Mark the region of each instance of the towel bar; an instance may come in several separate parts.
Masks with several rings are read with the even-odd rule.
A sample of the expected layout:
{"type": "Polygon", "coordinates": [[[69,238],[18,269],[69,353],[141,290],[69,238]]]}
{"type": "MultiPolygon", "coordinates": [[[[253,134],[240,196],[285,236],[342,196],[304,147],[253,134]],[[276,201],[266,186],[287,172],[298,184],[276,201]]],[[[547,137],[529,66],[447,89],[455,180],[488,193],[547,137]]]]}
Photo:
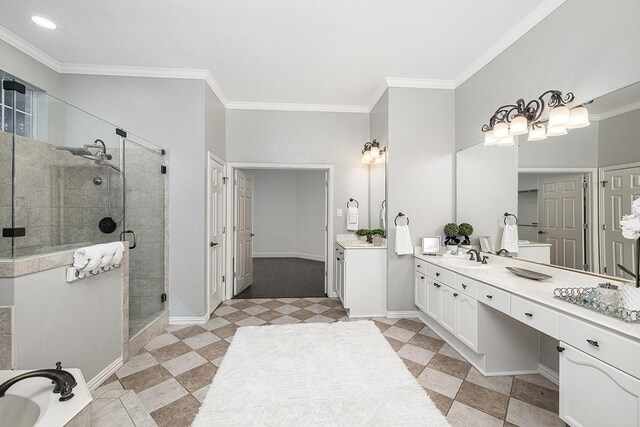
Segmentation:
{"type": "Polygon", "coordinates": [[[409,219],[406,215],[401,212],[399,212],[397,216],[396,216],[394,220],[394,223],[397,227],[397,219],[400,217],[405,217],[406,221],[407,221],[407,225],[409,225],[409,219]]]}
{"type": "Polygon", "coordinates": [[[347,208],[349,208],[349,203],[355,202],[357,208],[359,208],[359,204],[357,200],[353,198],[352,199],[351,197],[347,203],[347,208]]]}

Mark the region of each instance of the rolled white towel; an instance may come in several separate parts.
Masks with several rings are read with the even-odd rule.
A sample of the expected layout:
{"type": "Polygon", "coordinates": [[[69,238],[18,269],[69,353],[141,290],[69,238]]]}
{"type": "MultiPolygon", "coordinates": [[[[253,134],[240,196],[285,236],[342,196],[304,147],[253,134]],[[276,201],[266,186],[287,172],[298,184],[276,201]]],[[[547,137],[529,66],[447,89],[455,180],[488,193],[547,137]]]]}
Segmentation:
{"type": "Polygon", "coordinates": [[[117,245],[115,253],[112,262],[113,265],[118,265],[121,263],[124,253],[124,243],[122,242],[113,242],[117,245]]]}
{"type": "Polygon", "coordinates": [[[121,262],[124,251],[124,247],[123,242],[111,242],[113,243],[101,244],[77,249],[74,254],[74,262],[73,266],[77,269],[81,271],[97,273],[100,269],[107,270],[113,265],[121,262]]]}

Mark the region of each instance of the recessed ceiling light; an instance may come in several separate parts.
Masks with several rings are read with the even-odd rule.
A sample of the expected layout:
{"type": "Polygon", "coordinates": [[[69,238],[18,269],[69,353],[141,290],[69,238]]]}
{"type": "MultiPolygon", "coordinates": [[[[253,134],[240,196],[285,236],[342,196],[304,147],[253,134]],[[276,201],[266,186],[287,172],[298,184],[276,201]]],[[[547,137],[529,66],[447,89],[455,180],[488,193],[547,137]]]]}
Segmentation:
{"type": "Polygon", "coordinates": [[[47,29],[54,30],[57,28],[57,25],[53,22],[46,18],[39,16],[35,16],[35,15],[31,17],[31,18],[33,22],[42,27],[47,29]]]}

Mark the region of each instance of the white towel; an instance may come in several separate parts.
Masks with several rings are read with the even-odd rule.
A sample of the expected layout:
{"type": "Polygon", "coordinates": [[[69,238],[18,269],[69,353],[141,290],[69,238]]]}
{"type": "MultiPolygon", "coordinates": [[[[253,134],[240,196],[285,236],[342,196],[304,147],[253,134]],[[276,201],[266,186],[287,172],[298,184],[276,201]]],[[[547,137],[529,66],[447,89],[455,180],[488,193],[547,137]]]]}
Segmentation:
{"type": "Polygon", "coordinates": [[[358,209],[359,208],[351,206],[353,207],[348,207],[347,212],[347,230],[350,231],[354,231],[358,230],[359,218],[358,209]]]}
{"type": "Polygon", "coordinates": [[[504,227],[503,231],[501,249],[505,249],[511,253],[517,253],[519,249],[518,246],[518,229],[517,225],[508,224],[504,227]]]}
{"type": "Polygon", "coordinates": [[[123,242],[111,242],[113,243],[102,244],[79,248],[74,252],[74,262],[73,266],[77,269],[83,272],[91,272],[96,273],[101,270],[109,270],[112,266],[120,263],[124,252],[124,246],[123,242]]]}
{"type": "Polygon", "coordinates": [[[395,247],[395,251],[397,255],[405,255],[414,254],[414,250],[412,241],[408,225],[396,225],[395,247]]]}

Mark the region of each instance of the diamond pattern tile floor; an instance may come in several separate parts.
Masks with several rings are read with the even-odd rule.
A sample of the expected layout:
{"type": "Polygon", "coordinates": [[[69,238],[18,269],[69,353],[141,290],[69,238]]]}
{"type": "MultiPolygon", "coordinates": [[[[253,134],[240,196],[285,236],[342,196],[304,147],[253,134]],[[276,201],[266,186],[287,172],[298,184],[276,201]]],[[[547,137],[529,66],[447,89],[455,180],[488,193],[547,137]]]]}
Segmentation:
{"type": "MultiPolygon", "coordinates": [[[[230,300],[219,306],[205,325],[170,326],[162,335],[157,337],[103,384],[104,389],[133,390],[159,427],[190,426],[237,329],[242,326],[296,323],[349,321],[339,300],[327,298],[288,298],[262,299],[230,300]]],[[[559,426],[565,425],[558,417],[558,394],[556,386],[540,375],[484,377],[433,331],[415,319],[372,318],[381,332],[437,406],[453,426],[477,426],[481,425],[510,426],[538,426],[543,419],[544,425],[559,426]]]]}

